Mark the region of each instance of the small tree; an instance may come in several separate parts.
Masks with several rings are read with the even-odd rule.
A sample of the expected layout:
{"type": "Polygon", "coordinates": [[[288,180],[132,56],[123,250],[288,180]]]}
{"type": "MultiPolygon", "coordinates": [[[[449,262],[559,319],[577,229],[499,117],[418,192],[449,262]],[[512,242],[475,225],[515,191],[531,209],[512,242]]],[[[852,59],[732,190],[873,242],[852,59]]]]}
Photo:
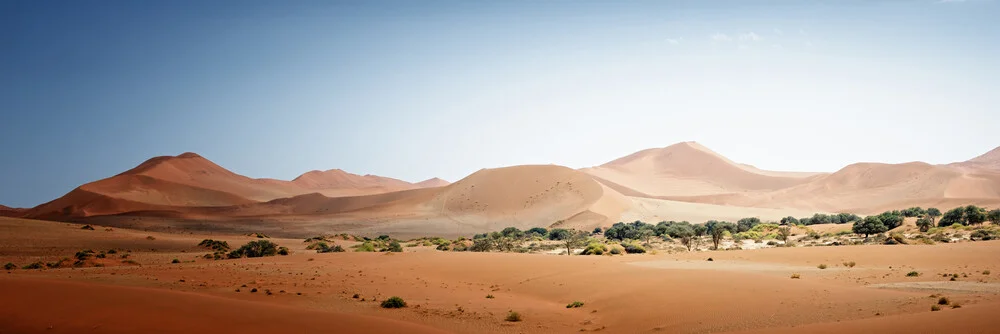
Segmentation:
{"type": "Polygon", "coordinates": [[[1000,209],[996,209],[989,211],[987,214],[987,220],[989,220],[992,224],[996,225],[1000,225],[1000,209]]]}
{"type": "Polygon", "coordinates": [[[781,225],[797,225],[800,221],[794,217],[790,216],[787,217],[783,218],[782,218],[780,222],[781,225]]]}
{"type": "Polygon", "coordinates": [[[957,224],[966,225],[965,216],[965,212],[964,208],[960,207],[949,210],[944,213],[939,222],[937,226],[944,227],[949,226],[957,224]]]}
{"type": "Polygon", "coordinates": [[[882,222],[878,216],[868,216],[863,220],[855,222],[852,228],[852,231],[857,234],[864,234],[866,239],[871,234],[883,233],[889,230],[882,222]]]}
{"type": "Polygon", "coordinates": [[[969,205],[964,209],[965,219],[969,225],[974,225],[972,224],[978,225],[984,223],[987,219],[987,215],[986,211],[982,208],[978,207],[974,205],[969,205]]]}
{"type": "Polygon", "coordinates": [[[748,231],[757,225],[761,223],[760,219],[756,217],[751,217],[747,218],[743,218],[737,221],[736,232],[744,232],[748,231]]]}
{"type": "Polygon", "coordinates": [[[567,255],[572,255],[572,248],[582,244],[587,238],[588,234],[584,231],[561,229],[553,229],[550,233],[550,237],[553,240],[558,240],[563,242],[567,250],[567,255]]]}
{"type": "Polygon", "coordinates": [[[719,244],[723,239],[726,231],[732,232],[737,228],[734,224],[727,222],[721,222],[712,220],[705,224],[709,234],[712,236],[713,246],[714,244],[714,249],[718,249],[719,244]]]}
{"type": "Polygon", "coordinates": [[[783,242],[787,242],[788,238],[791,234],[791,228],[788,226],[783,226],[778,229],[778,236],[783,242]]]}
{"type": "Polygon", "coordinates": [[[926,211],[927,216],[931,218],[930,219],[932,223],[932,225],[936,223],[936,219],[942,215],[941,211],[939,209],[935,208],[928,208],[926,211]]]}
{"type": "Polygon", "coordinates": [[[925,217],[923,218],[919,218],[916,222],[916,226],[919,228],[920,232],[927,232],[933,225],[933,223],[931,219],[925,217]]]}
{"type": "Polygon", "coordinates": [[[646,226],[648,227],[641,228],[639,231],[638,235],[644,242],[644,243],[647,247],[650,245],[649,241],[651,237],[656,235],[655,231],[653,230],[652,226],[646,226]]]}

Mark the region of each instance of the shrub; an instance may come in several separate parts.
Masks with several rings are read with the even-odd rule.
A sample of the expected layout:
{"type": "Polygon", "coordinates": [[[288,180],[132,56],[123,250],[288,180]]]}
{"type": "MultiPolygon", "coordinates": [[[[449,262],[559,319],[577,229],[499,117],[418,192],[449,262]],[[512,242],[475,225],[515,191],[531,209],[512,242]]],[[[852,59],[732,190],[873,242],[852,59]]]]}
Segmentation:
{"type": "Polygon", "coordinates": [[[981,273],[984,275],[990,275],[991,271],[990,273],[990,270],[985,270],[981,273]]]}
{"type": "Polygon", "coordinates": [[[610,252],[610,254],[614,255],[618,255],[622,254],[623,250],[623,248],[615,247],[611,247],[610,252]]]}
{"type": "Polygon", "coordinates": [[[402,252],[403,250],[402,246],[396,241],[394,240],[389,243],[388,247],[382,249],[382,251],[395,252],[402,252]]]}
{"type": "Polygon", "coordinates": [[[488,299],[492,299],[496,298],[491,294],[489,294],[485,297],[488,299]]]}
{"type": "Polygon", "coordinates": [[[943,296],[939,298],[937,303],[940,305],[946,305],[950,303],[950,301],[947,297],[943,297],[943,296]]]}
{"type": "Polygon", "coordinates": [[[17,268],[17,266],[13,263],[8,262],[8,263],[5,264],[3,268],[6,270],[13,270],[17,268]]]}
{"type": "Polygon", "coordinates": [[[173,264],[181,263],[181,261],[180,260],[175,258],[176,259],[174,259],[170,262],[173,264]]]}
{"type": "Polygon", "coordinates": [[[225,241],[221,241],[210,239],[205,239],[199,243],[198,246],[224,252],[229,251],[230,249],[229,243],[225,241]]]}
{"type": "Polygon", "coordinates": [[[35,269],[42,269],[45,265],[46,264],[40,261],[36,261],[38,262],[31,263],[21,268],[24,269],[30,269],[28,270],[35,269]]]}
{"type": "Polygon", "coordinates": [[[382,301],[381,306],[383,308],[402,308],[407,306],[406,302],[401,298],[396,296],[394,296],[382,301]]]}
{"type": "Polygon", "coordinates": [[[624,249],[626,253],[633,254],[639,254],[644,253],[647,251],[643,247],[637,244],[631,243],[622,243],[621,245],[624,249]]]}
{"type": "Polygon", "coordinates": [[[566,304],[566,308],[578,308],[583,306],[584,304],[584,303],[579,301],[575,301],[571,303],[567,305],[566,304]]]}
{"type": "Polygon", "coordinates": [[[853,261],[849,261],[851,262],[845,262],[842,264],[846,267],[852,268],[856,266],[856,263],[853,261]]]}
{"type": "Polygon", "coordinates": [[[238,258],[247,257],[252,258],[256,257],[273,256],[278,253],[278,245],[268,240],[256,240],[250,242],[231,252],[227,256],[230,258],[238,258]]]}
{"type": "Polygon", "coordinates": [[[776,246],[779,244],[776,241],[772,240],[771,240],[766,243],[769,246],[776,246]]]}
{"type": "Polygon", "coordinates": [[[373,252],[375,251],[375,247],[373,243],[369,241],[366,241],[361,244],[356,246],[355,251],[358,252],[373,252]]]}
{"type": "Polygon", "coordinates": [[[591,242],[581,253],[581,255],[602,255],[608,251],[607,246],[598,242],[591,242]]]}
{"type": "Polygon", "coordinates": [[[931,311],[939,311],[940,309],[941,308],[937,305],[932,305],[931,307],[931,311]]]}
{"type": "Polygon", "coordinates": [[[279,247],[278,250],[278,255],[286,256],[289,255],[290,252],[288,248],[286,247],[279,247]]]}
{"type": "Polygon", "coordinates": [[[907,277],[918,277],[920,275],[919,273],[915,271],[911,271],[906,274],[907,277]]]}
{"type": "Polygon", "coordinates": [[[828,266],[825,264],[821,264],[817,266],[817,268],[822,269],[826,269],[828,266]]]}
{"type": "Polygon", "coordinates": [[[960,308],[961,308],[961,305],[959,303],[955,302],[956,303],[952,303],[951,306],[953,309],[960,308]]]}
{"type": "Polygon", "coordinates": [[[520,314],[516,312],[512,311],[511,310],[505,318],[505,321],[512,322],[518,322],[522,321],[522,318],[520,314]]]}
{"type": "Polygon", "coordinates": [[[150,235],[151,236],[147,236],[146,239],[152,241],[152,240],[156,240],[156,238],[150,235]]]}
{"type": "Polygon", "coordinates": [[[94,253],[94,251],[87,249],[89,250],[78,251],[74,256],[77,260],[82,261],[90,258],[94,253]]]}
{"type": "Polygon", "coordinates": [[[90,225],[85,225],[81,227],[81,229],[86,230],[95,230],[95,228],[90,225]]]}
{"type": "Polygon", "coordinates": [[[796,273],[795,273],[791,275],[791,278],[794,279],[800,279],[800,274],[796,273]]]}

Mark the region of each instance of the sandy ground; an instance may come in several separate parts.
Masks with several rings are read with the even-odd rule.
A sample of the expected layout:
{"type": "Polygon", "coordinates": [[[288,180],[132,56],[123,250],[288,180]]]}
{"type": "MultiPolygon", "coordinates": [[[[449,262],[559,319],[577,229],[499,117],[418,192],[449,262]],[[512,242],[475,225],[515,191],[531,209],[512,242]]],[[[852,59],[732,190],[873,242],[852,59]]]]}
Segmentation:
{"type": "Polygon", "coordinates": [[[924,245],[812,247],[595,257],[522,254],[437,252],[429,247],[407,248],[405,253],[312,253],[300,239],[271,239],[292,249],[292,255],[254,259],[208,260],[200,258],[209,251],[195,246],[203,238],[222,239],[235,246],[256,238],[239,235],[193,235],[114,229],[81,230],[79,225],[1,218],[0,223],[0,263],[13,262],[20,266],[35,260],[55,261],[83,249],[105,250],[113,248],[127,250],[135,264],[123,264],[120,258],[101,259],[102,267],[33,270],[17,269],[0,274],[0,333],[65,332],[121,333],[138,331],[159,333],[220,331],[289,332],[336,330],[347,332],[560,333],[595,331],[614,333],[666,332],[670,333],[779,332],[862,332],[874,330],[889,332],[986,332],[1000,326],[1000,318],[985,316],[1000,307],[1000,296],[995,288],[1000,282],[1000,241],[924,245]],[[962,305],[932,313],[933,294],[941,294],[962,305]],[[390,296],[401,296],[409,307],[395,310],[380,309],[378,302],[390,296]],[[511,309],[523,315],[523,321],[514,323],[502,320],[511,309]],[[565,308],[573,300],[585,303],[582,308],[565,308]],[[959,274],[955,282],[942,275],[959,274]],[[905,276],[911,270],[921,273],[916,277],[905,276]],[[855,260],[854,268],[842,265],[855,260]]]}

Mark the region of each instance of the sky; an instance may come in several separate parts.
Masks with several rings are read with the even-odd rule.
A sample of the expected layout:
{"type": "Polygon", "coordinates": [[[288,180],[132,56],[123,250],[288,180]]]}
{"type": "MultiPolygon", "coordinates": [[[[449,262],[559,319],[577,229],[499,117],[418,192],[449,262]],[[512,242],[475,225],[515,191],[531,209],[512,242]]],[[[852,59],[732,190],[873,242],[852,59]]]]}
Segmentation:
{"type": "Polygon", "coordinates": [[[376,174],[415,182],[437,176],[453,182],[479,169],[524,164],[556,164],[577,168],[594,166],[643,149],[694,140],[735,161],[773,170],[832,172],[854,162],[961,162],[1000,146],[1000,19],[1000,0],[677,1],[222,1],[72,1],[12,0],[0,2],[0,204],[26,208],[54,199],[82,184],[120,173],[151,157],[193,151],[239,174],[289,180],[307,171],[339,168],[356,174],[376,174]]]}

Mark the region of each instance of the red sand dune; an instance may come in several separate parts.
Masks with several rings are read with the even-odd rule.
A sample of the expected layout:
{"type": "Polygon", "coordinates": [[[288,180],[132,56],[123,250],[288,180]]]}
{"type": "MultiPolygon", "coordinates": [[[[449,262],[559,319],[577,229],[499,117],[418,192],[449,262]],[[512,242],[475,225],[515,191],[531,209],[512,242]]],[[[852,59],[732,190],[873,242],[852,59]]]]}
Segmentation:
{"type": "Polygon", "coordinates": [[[436,177],[429,179],[414,184],[421,188],[440,187],[446,186],[451,183],[447,181],[436,177]]]}

